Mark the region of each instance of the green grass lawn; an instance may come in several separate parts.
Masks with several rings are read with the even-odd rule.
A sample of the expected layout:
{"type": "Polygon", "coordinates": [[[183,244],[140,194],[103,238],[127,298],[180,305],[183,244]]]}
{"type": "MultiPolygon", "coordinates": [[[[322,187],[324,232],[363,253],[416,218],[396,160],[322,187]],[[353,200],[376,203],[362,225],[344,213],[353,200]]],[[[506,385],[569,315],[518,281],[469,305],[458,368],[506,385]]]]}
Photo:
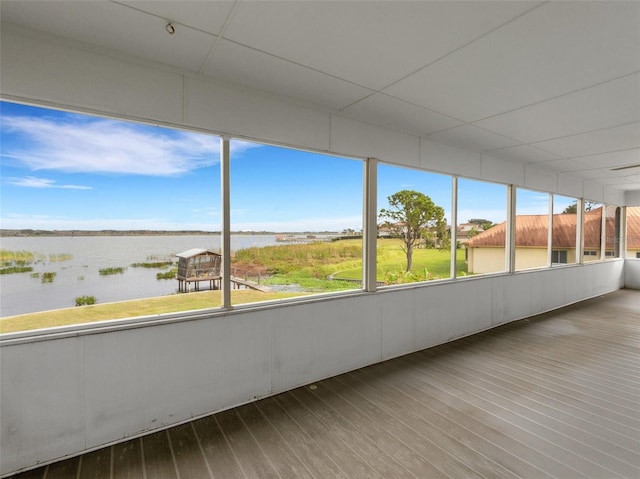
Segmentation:
{"type": "MultiPolygon", "coordinates": [[[[450,254],[449,250],[428,249],[421,248],[413,250],[412,272],[420,280],[424,280],[426,270],[429,279],[440,279],[450,277],[450,254]]],[[[392,275],[396,275],[404,272],[406,268],[406,255],[402,248],[403,244],[400,239],[377,239],[377,257],[376,280],[385,281],[392,275]]],[[[357,279],[362,278],[362,267],[360,263],[357,267],[341,269],[335,276],[336,278],[357,279]]],[[[457,250],[456,267],[458,275],[466,275],[466,264],[464,258],[464,250],[457,250]]]]}
{"type": "MultiPolygon", "coordinates": [[[[0,319],[0,333],[6,333],[69,325],[153,315],[221,307],[221,291],[203,291],[134,300],[61,309],[13,316],[0,319]]],[[[279,292],[265,293],[253,290],[232,290],[232,303],[237,304],[251,303],[300,296],[300,293],[291,293],[279,292]]]]}

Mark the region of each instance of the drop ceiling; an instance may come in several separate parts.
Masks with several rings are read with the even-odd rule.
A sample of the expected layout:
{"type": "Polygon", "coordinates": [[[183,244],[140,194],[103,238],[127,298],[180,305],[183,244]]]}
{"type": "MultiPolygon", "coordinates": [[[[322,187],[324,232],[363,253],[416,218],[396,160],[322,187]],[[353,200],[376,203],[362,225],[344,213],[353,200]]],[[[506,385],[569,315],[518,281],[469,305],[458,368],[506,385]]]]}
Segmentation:
{"type": "Polygon", "coordinates": [[[248,87],[340,115],[520,163],[567,174],[623,190],[640,190],[640,1],[577,2],[479,1],[118,1],[0,1],[2,20],[45,32],[248,87]],[[176,31],[171,36],[164,27],[171,21],[176,31]]]}

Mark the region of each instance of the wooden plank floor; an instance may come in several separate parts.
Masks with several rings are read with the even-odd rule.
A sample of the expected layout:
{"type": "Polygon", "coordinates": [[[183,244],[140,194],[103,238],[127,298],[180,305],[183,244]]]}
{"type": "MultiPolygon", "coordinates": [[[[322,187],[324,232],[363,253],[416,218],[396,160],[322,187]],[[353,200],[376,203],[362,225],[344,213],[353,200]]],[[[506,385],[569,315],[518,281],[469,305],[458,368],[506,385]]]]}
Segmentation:
{"type": "Polygon", "coordinates": [[[173,428],[14,476],[21,479],[90,478],[202,479],[207,478],[463,478],[640,478],[640,291],[623,290],[554,312],[517,322],[458,341],[375,365],[173,428]]]}

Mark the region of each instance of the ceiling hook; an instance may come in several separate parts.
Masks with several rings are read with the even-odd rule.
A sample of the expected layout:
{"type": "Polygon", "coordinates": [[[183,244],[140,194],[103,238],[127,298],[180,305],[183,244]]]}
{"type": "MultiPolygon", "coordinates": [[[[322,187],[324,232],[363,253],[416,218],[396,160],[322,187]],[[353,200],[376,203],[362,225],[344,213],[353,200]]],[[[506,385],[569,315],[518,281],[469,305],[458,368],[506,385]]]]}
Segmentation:
{"type": "Polygon", "coordinates": [[[175,26],[170,22],[168,22],[165,27],[166,31],[171,35],[173,35],[175,32],[175,26]]]}

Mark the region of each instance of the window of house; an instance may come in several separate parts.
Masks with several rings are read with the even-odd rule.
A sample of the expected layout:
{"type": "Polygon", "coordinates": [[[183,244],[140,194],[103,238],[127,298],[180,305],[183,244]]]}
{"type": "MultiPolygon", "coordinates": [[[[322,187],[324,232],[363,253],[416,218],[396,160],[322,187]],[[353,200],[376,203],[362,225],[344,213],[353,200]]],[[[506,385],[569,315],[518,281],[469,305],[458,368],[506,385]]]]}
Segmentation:
{"type": "Polygon", "coordinates": [[[314,294],[358,289],[362,288],[363,161],[256,143],[231,140],[230,191],[232,304],[241,304],[314,294]]]}
{"type": "Polygon", "coordinates": [[[548,266],[549,230],[549,194],[517,187],[516,193],[515,244],[515,269],[519,270],[544,267],[548,266]]]}
{"type": "Polygon", "coordinates": [[[466,268],[457,275],[472,275],[488,273],[504,272],[506,268],[506,255],[505,250],[507,207],[507,186],[463,178],[458,178],[457,221],[457,248],[465,251],[466,268]]]}
{"type": "MultiPolygon", "coordinates": [[[[452,186],[452,178],[449,176],[385,164],[378,164],[378,203],[377,282],[387,285],[391,285],[451,278],[451,252],[450,229],[452,186]]],[[[465,272],[464,250],[457,250],[456,266],[460,272],[465,272]]]]}
{"type": "Polygon", "coordinates": [[[102,320],[216,307],[220,305],[220,295],[216,288],[215,256],[220,246],[220,199],[219,138],[215,136],[11,103],[3,102],[0,129],[2,147],[1,176],[2,273],[0,277],[0,330],[31,329],[102,320]],[[185,261],[183,282],[179,280],[179,261],[185,261]],[[177,294],[180,290],[193,293],[177,294]]]}
{"type": "Polygon", "coordinates": [[[577,262],[576,250],[578,225],[579,217],[577,209],[578,202],[576,198],[562,196],[553,194],[552,240],[552,264],[573,264],[577,262]]]}
{"type": "Polygon", "coordinates": [[[552,263],[555,264],[565,264],[569,261],[567,259],[568,257],[568,252],[565,250],[553,250],[552,253],[552,263]]]}
{"type": "Polygon", "coordinates": [[[605,206],[601,203],[590,201],[584,201],[584,221],[583,226],[584,256],[583,261],[586,262],[601,260],[602,256],[602,228],[603,210],[605,206]]]}

